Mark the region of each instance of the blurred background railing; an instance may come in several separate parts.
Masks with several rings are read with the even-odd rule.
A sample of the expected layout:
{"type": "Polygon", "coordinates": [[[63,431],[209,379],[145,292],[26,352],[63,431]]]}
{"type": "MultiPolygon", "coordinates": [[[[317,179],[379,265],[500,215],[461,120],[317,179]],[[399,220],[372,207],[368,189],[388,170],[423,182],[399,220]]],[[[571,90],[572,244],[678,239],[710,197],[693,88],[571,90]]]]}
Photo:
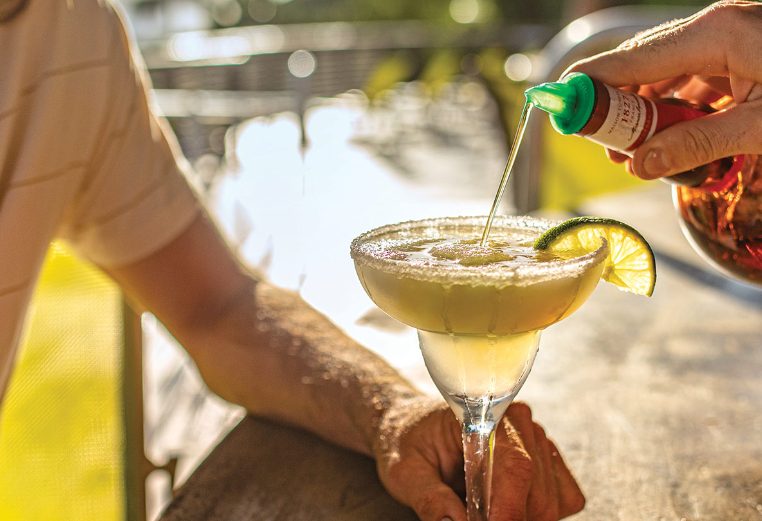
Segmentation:
{"type": "Polygon", "coordinates": [[[317,97],[331,97],[358,88],[374,96],[402,81],[410,80],[421,73],[431,81],[443,82],[448,77],[469,72],[458,69],[459,63],[436,63],[436,57],[446,50],[451,61],[463,56],[473,56],[489,47],[510,50],[538,47],[551,36],[550,27],[533,24],[513,26],[493,26],[481,29],[438,28],[424,22],[410,20],[389,22],[330,22],[281,26],[272,25],[177,34],[165,39],[145,42],[143,48],[160,106],[177,131],[185,151],[192,159],[206,152],[221,152],[217,129],[248,118],[292,110],[301,116],[307,100],[317,97]],[[431,70],[431,63],[443,70],[431,70]]]}

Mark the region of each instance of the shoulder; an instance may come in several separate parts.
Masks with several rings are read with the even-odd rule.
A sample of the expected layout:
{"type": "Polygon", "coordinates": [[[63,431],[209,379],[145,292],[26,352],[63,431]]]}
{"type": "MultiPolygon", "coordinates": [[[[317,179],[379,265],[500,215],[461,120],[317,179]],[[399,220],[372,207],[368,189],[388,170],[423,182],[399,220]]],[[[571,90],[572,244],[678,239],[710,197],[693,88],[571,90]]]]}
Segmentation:
{"type": "Polygon", "coordinates": [[[8,20],[9,20],[20,12],[27,4],[27,0],[0,0],[0,24],[8,20]]]}
{"type": "Polygon", "coordinates": [[[114,38],[124,33],[124,17],[119,7],[109,0],[0,0],[0,32],[0,40],[4,45],[0,49],[0,55],[5,55],[10,46],[23,46],[23,56],[28,59],[35,55],[42,55],[61,60],[65,57],[74,61],[92,57],[113,42],[114,38]]]}

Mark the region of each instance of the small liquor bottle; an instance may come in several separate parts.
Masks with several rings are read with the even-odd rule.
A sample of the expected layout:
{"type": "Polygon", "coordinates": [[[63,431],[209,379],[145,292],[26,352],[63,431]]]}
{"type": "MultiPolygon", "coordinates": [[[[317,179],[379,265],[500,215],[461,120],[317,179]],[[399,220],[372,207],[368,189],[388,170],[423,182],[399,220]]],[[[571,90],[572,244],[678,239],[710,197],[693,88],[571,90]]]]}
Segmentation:
{"type": "MultiPolygon", "coordinates": [[[[676,123],[704,116],[714,109],[710,107],[700,107],[684,100],[674,98],[664,99],[651,99],[611,87],[583,73],[573,73],[564,77],[561,81],[541,84],[529,89],[525,93],[528,101],[538,108],[549,113],[552,125],[559,133],[580,135],[613,150],[631,156],[634,150],[656,133],[676,123]]],[[[718,160],[683,173],[664,178],[666,182],[694,187],[698,186],[713,191],[733,181],[744,165],[744,155],[718,160]]]]}
{"type": "MultiPolygon", "coordinates": [[[[740,155],[718,160],[686,172],[662,179],[674,184],[674,199],[682,229],[694,248],[711,264],[725,274],[762,288],[762,156],[740,155]]],[[[572,73],[558,82],[541,84],[526,90],[527,101],[549,114],[553,127],[562,134],[577,134],[609,148],[631,156],[633,151],[654,134],[676,123],[704,116],[714,109],[698,107],[680,99],[651,99],[611,87],[584,74],[572,73]]]]}

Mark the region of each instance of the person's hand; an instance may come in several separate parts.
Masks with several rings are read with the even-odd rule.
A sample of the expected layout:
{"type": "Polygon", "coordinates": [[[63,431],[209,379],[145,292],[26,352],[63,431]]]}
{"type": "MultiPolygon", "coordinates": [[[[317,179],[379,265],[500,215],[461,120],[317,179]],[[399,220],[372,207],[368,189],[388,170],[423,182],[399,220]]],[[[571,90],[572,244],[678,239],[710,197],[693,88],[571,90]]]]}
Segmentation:
{"type": "MultiPolygon", "coordinates": [[[[636,36],[615,49],[575,63],[566,72],[583,72],[609,85],[634,90],[648,97],[667,97],[672,95],[695,102],[714,102],[724,95],[732,96],[733,103],[727,109],[692,121],[679,123],[656,134],[637,149],[628,167],[637,177],[653,179],[679,173],[724,157],[745,153],[762,154],[762,18],[762,4],[749,1],[730,1],[716,3],[688,18],[671,22],[636,36]]],[[[626,156],[609,151],[609,157],[618,162],[628,160],[626,156]]]]}
{"type": "MultiPolygon", "coordinates": [[[[461,429],[452,412],[443,403],[426,401],[416,406],[401,408],[388,414],[381,431],[381,441],[376,451],[378,471],[383,484],[397,500],[412,507],[422,521],[466,521],[464,501],[464,479],[461,429]]],[[[584,507],[585,499],[554,443],[547,438],[542,427],[533,422],[530,408],[521,402],[511,405],[497,427],[490,516],[490,521],[555,521],[578,512],[584,507]]]]}

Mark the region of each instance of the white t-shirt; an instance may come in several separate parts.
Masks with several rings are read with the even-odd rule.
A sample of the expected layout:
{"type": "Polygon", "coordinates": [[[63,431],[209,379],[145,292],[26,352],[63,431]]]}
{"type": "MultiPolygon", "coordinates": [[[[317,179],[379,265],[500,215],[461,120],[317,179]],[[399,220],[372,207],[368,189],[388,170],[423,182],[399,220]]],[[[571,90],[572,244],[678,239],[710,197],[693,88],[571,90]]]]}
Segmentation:
{"type": "Polygon", "coordinates": [[[178,236],[195,218],[200,208],[181,171],[183,167],[175,142],[151,112],[144,87],[142,64],[136,58],[119,16],[107,0],[30,0],[19,14],[0,24],[0,400],[7,386],[29,299],[50,241],[57,237],[65,239],[86,258],[101,266],[111,267],[128,264],[148,256],[178,236]]]}

